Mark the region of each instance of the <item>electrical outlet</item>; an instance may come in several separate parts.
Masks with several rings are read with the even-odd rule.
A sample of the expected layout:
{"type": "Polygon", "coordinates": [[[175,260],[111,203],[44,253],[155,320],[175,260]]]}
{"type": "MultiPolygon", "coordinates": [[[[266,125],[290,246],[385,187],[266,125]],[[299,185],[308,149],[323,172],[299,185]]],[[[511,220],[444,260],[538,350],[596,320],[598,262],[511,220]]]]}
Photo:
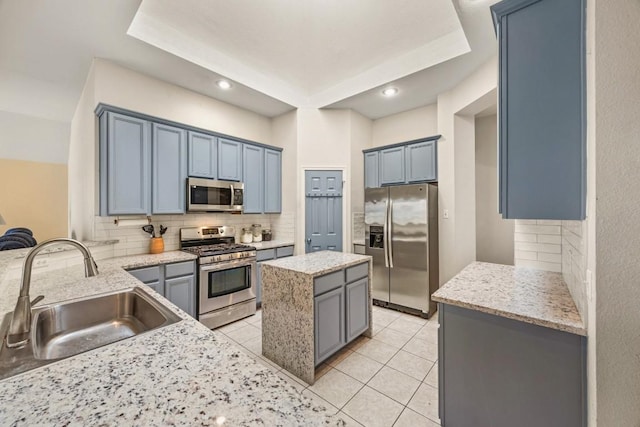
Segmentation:
{"type": "Polygon", "coordinates": [[[449,211],[446,209],[444,209],[443,212],[443,219],[449,219],[449,211]]]}

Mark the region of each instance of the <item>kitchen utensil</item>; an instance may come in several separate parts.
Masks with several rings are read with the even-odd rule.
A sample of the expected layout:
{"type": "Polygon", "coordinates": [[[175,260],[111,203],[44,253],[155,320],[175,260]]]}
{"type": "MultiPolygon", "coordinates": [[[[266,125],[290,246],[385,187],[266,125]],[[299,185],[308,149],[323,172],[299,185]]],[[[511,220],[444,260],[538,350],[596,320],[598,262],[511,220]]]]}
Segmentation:
{"type": "Polygon", "coordinates": [[[163,226],[164,225],[160,225],[160,236],[164,235],[168,228],[163,226]]]}
{"type": "Polygon", "coordinates": [[[154,226],[151,224],[150,224],[142,227],[142,230],[149,234],[150,234],[151,238],[155,238],[155,233],[154,226]]]}

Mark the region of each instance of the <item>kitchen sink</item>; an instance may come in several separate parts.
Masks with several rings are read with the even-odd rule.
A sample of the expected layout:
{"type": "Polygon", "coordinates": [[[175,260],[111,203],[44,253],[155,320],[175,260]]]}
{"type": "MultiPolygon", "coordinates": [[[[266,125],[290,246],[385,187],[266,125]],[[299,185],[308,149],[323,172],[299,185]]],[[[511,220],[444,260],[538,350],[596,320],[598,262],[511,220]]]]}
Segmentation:
{"type": "MultiPolygon", "coordinates": [[[[140,288],[136,287],[132,289],[38,307],[33,309],[30,339],[24,347],[15,349],[8,348],[4,339],[0,351],[0,379],[4,378],[62,359],[66,358],[159,328],[178,322],[182,319],[140,288]]],[[[0,327],[0,336],[5,337],[11,318],[10,312],[5,317],[0,327]]]]}

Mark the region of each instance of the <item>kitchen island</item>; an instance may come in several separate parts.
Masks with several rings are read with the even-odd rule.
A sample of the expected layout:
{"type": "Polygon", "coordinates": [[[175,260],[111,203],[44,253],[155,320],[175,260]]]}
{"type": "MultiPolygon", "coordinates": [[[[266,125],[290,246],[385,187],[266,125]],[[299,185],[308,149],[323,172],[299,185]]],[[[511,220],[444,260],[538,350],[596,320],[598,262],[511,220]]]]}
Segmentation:
{"type": "MultiPolygon", "coordinates": [[[[0,420],[2,425],[311,425],[346,425],[340,416],[331,414],[321,402],[299,394],[295,388],[270,369],[256,362],[221,334],[211,331],[124,270],[196,259],[194,255],[177,251],[154,255],[140,255],[98,261],[99,276],[84,278],[83,265],[65,266],[44,272],[33,271],[31,295],[45,294],[45,299],[42,304],[139,287],[169,308],[181,318],[179,322],[20,374],[0,381],[0,420]]],[[[0,258],[0,311],[2,315],[13,309],[18,293],[22,260],[18,253],[1,253],[0,258]]]]}
{"type": "Polygon", "coordinates": [[[439,303],[439,392],[440,418],[443,426],[491,425],[497,427],[517,425],[521,427],[547,426],[580,427],[586,425],[586,329],[561,274],[512,266],[475,262],[468,266],[433,294],[433,299],[439,303]]]}
{"type": "Polygon", "coordinates": [[[360,335],[371,337],[372,302],[371,297],[371,258],[367,256],[331,251],[322,251],[270,261],[262,263],[261,277],[263,289],[262,312],[262,350],[264,356],[309,384],[313,384],[315,380],[315,367],[360,335]]]}

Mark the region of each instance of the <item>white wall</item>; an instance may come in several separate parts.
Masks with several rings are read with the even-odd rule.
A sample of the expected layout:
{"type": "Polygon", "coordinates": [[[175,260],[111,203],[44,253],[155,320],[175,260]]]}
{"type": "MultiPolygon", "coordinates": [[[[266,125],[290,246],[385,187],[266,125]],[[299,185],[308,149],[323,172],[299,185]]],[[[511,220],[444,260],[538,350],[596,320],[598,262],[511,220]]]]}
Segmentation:
{"type": "Polygon", "coordinates": [[[476,203],[476,260],[479,261],[510,265],[514,264],[514,220],[504,220],[498,211],[497,158],[497,115],[490,115],[483,117],[476,117],[475,122],[475,181],[476,203]]]}
{"type": "Polygon", "coordinates": [[[403,112],[375,120],[373,123],[371,139],[371,147],[375,147],[418,139],[438,134],[438,111],[436,103],[426,106],[403,112]]]}
{"type": "Polygon", "coordinates": [[[271,139],[274,143],[273,144],[283,148],[282,157],[282,212],[294,213],[296,209],[296,195],[298,194],[297,169],[297,133],[297,111],[295,110],[272,119],[272,134],[271,139]]]}
{"type": "Polygon", "coordinates": [[[25,160],[37,162],[67,164],[70,130],[70,124],[65,122],[50,120],[22,114],[0,110],[0,158],[5,159],[25,160]]]}
{"type": "Polygon", "coordinates": [[[351,129],[350,143],[351,145],[351,183],[350,189],[351,193],[351,207],[352,213],[364,213],[364,156],[362,151],[371,147],[373,122],[369,119],[354,111],[350,111],[351,129]]]}
{"type": "Polygon", "coordinates": [[[443,135],[438,143],[439,209],[440,213],[439,226],[440,254],[440,283],[444,283],[475,259],[476,241],[475,218],[475,123],[473,116],[488,107],[491,102],[495,103],[495,94],[497,83],[497,58],[493,58],[486,63],[452,90],[438,96],[437,109],[437,133],[443,135]],[[449,219],[443,219],[443,210],[448,210],[449,219]]]}
{"type": "Polygon", "coordinates": [[[595,44],[593,48],[595,62],[594,85],[595,111],[591,117],[595,122],[595,191],[597,198],[595,210],[595,241],[589,244],[589,251],[595,249],[596,300],[595,327],[597,335],[597,421],[599,426],[640,426],[640,223],[638,219],[640,212],[640,109],[639,105],[640,95],[640,54],[637,47],[640,36],[640,3],[636,0],[596,0],[588,4],[595,9],[595,44]]]}
{"type": "MultiPolygon", "coordinates": [[[[72,122],[72,152],[70,156],[69,177],[83,181],[70,183],[69,189],[70,207],[70,232],[80,239],[93,239],[93,220],[98,207],[97,125],[93,111],[98,103],[103,103],[233,136],[267,144],[279,146],[277,141],[272,144],[271,120],[265,117],[119,66],[106,60],[94,59],[84,91],[72,122]]],[[[289,204],[290,200],[284,200],[289,194],[283,194],[283,204],[289,204]]]]}

